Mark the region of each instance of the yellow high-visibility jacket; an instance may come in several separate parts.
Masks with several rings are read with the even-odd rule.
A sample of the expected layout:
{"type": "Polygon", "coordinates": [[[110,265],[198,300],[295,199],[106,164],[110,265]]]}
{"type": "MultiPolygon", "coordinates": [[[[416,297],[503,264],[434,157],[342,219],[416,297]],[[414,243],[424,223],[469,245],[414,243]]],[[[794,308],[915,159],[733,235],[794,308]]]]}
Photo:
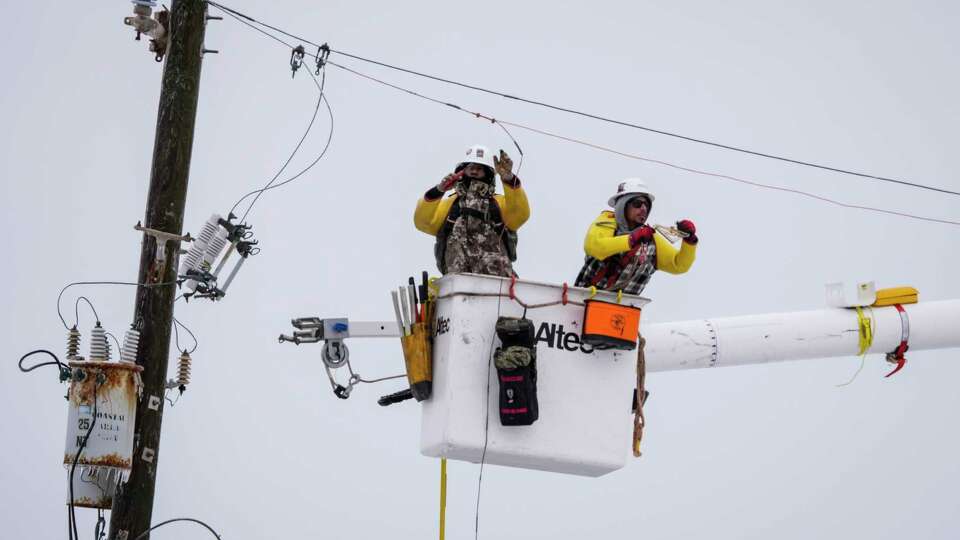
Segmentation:
{"type": "MultiPolygon", "coordinates": [[[[613,211],[603,211],[590,226],[584,242],[584,249],[587,255],[603,261],[613,255],[630,251],[628,234],[616,235],[617,225],[613,211]]],[[[667,239],[658,232],[653,236],[656,246],[656,269],[675,274],[686,273],[691,267],[695,259],[696,251],[696,246],[683,241],[678,251],[667,239]]]]}
{"type": "MultiPolygon", "coordinates": [[[[439,232],[445,221],[456,195],[448,197],[429,200],[421,196],[417,203],[414,215],[414,223],[416,228],[421,231],[434,236],[439,232]]],[[[494,198],[499,206],[504,224],[509,230],[516,231],[527,221],[530,215],[530,210],[528,200],[522,186],[514,188],[504,184],[504,195],[496,194],[494,198]]]]}

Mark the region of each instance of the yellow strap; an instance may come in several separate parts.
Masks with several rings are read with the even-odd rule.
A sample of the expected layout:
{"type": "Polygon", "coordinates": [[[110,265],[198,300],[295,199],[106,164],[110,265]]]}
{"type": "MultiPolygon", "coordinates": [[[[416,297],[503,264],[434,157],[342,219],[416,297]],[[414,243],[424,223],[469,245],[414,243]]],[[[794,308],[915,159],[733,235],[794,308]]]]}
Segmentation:
{"type": "Polygon", "coordinates": [[[618,304],[622,302],[622,298],[623,294],[622,289],[621,289],[617,291],[617,302],[618,304]]]}
{"type": "Polygon", "coordinates": [[[595,286],[591,286],[589,290],[590,290],[590,294],[587,299],[591,299],[595,297],[597,293],[597,289],[595,286]]]}
{"type": "Polygon", "coordinates": [[[446,458],[441,458],[440,489],[440,507],[439,530],[439,536],[440,540],[444,540],[445,534],[445,518],[446,496],[446,491],[447,479],[446,468],[447,462],[446,458]]]}
{"type": "Polygon", "coordinates": [[[858,355],[863,357],[872,345],[873,336],[871,320],[867,317],[865,315],[861,307],[856,307],[858,319],[859,347],[858,355]]]}

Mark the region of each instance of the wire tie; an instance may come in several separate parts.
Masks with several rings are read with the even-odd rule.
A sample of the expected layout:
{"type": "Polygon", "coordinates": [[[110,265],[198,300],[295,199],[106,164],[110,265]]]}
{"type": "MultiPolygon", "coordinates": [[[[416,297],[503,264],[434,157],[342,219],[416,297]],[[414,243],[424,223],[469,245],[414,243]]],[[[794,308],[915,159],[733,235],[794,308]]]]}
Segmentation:
{"type": "Polygon", "coordinates": [[[562,291],[562,305],[566,306],[568,302],[568,285],[565,281],[563,284],[562,291]]]}

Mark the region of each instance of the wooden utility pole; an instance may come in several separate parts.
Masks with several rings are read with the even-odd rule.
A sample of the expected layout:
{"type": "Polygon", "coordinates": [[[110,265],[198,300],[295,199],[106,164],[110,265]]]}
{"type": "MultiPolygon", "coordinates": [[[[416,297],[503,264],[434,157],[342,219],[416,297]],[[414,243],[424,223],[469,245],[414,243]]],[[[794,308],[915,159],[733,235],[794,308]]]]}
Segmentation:
{"type": "MultiPolygon", "coordinates": [[[[161,428],[174,301],[176,290],[178,242],[165,242],[163,262],[157,262],[157,238],[145,234],[142,242],[134,318],[141,331],[137,363],[143,366],[143,391],[137,407],[133,461],[129,480],[119,488],[114,498],[110,522],[109,540],[132,540],[150,527],[158,468],[161,428]]],[[[188,181],[198,97],[206,18],[206,3],[202,0],[173,0],[167,31],[169,38],[160,95],[151,175],[143,227],[175,234],[181,234],[188,181]]]]}

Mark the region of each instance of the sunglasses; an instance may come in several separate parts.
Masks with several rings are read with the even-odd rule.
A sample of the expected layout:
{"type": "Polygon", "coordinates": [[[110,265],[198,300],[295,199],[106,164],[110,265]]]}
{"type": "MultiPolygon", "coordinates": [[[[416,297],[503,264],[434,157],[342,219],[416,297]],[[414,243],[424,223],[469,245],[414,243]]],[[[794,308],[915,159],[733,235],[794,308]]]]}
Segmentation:
{"type": "Polygon", "coordinates": [[[649,203],[646,199],[640,198],[636,198],[628,202],[627,206],[634,209],[638,209],[646,207],[649,208],[649,203]]]}

